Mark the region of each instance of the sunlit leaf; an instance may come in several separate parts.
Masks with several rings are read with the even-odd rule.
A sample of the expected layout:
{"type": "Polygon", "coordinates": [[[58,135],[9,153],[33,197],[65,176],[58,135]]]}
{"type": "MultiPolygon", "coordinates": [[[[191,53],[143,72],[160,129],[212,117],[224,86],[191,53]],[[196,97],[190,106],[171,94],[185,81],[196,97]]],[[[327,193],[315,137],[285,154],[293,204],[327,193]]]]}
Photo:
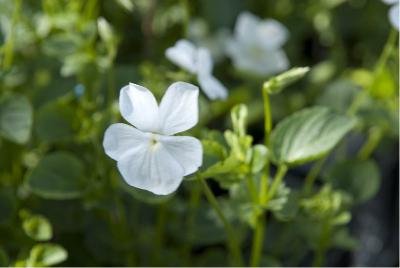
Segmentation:
{"type": "Polygon", "coordinates": [[[32,107],[29,101],[25,96],[18,94],[13,94],[4,96],[0,100],[0,134],[4,137],[10,140],[21,144],[25,143],[29,140],[31,133],[31,128],[33,120],[32,107]]]}
{"type": "Polygon", "coordinates": [[[36,245],[32,248],[30,252],[29,259],[27,262],[29,266],[52,266],[60,263],[66,260],[68,256],[67,251],[61,246],[56,244],[48,243],[40,244],[36,245]]]}
{"type": "Polygon", "coordinates": [[[288,117],[279,123],[272,132],[271,137],[270,145],[273,158],[277,163],[296,164],[300,164],[314,160],[324,155],[334,148],[339,141],[355,126],[355,120],[344,115],[333,112],[325,107],[312,107],[298,112],[288,117]]]}

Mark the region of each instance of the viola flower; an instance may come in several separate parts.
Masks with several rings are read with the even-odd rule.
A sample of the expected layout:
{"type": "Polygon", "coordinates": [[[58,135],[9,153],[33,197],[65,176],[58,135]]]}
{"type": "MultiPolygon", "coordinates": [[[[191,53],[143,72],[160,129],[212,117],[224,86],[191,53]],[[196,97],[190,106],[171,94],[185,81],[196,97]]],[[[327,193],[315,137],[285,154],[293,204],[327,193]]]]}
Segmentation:
{"type": "Polygon", "coordinates": [[[239,15],[236,23],[234,33],[234,38],[227,44],[227,53],[231,58],[236,69],[242,72],[249,73],[258,76],[268,76],[286,70],[289,66],[288,60],[284,52],[281,48],[288,38],[288,31],[282,24],[275,20],[271,19],[262,20],[248,12],[244,12],[239,15]]]}
{"type": "Polygon", "coordinates": [[[119,100],[121,116],[132,125],[120,123],[113,124],[105,131],[103,146],[107,155],[117,161],[117,167],[125,181],[131,186],[146,190],[158,195],[166,195],[176,191],[184,176],[194,173],[202,165],[202,145],[198,139],[187,136],[172,136],[175,134],[190,129],[198,123],[198,87],[184,82],[176,82],[169,86],[159,106],[153,94],[147,88],[131,83],[121,89],[119,100]]]}
{"type": "Polygon", "coordinates": [[[207,96],[209,98],[213,100],[218,99],[227,99],[227,90],[225,86],[218,80],[212,75],[213,61],[210,53],[208,49],[202,47],[198,48],[192,43],[187,40],[178,40],[174,46],[167,49],[165,54],[168,59],[175,64],[191,73],[196,75],[201,88],[207,96]]]}
{"type": "Polygon", "coordinates": [[[389,10],[389,19],[392,25],[399,31],[400,23],[399,19],[400,15],[399,4],[399,0],[383,0],[383,2],[389,5],[393,5],[392,6],[389,10]]]}

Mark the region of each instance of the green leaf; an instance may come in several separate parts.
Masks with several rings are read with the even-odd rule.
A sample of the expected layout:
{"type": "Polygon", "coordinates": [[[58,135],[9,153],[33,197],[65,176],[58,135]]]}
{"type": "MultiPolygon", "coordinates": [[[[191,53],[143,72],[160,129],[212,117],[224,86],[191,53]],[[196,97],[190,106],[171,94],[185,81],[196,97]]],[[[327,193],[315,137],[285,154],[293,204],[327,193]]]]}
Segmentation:
{"type": "Polygon", "coordinates": [[[44,217],[40,215],[30,215],[25,212],[26,213],[22,213],[23,217],[25,218],[23,221],[23,228],[26,234],[31,238],[37,241],[44,241],[48,240],[52,238],[52,227],[49,221],[44,217]]]}
{"type": "Polygon", "coordinates": [[[353,82],[345,79],[340,79],[342,80],[337,80],[332,83],[328,85],[321,95],[317,100],[317,105],[325,106],[329,107],[338,112],[345,112],[351,105],[351,104],[361,89],[353,82]]]}
{"type": "Polygon", "coordinates": [[[270,145],[273,159],[278,163],[283,163],[293,165],[308,162],[316,159],[326,154],[335,147],[338,142],[355,126],[355,120],[344,115],[336,113],[325,107],[312,107],[300,111],[288,117],[279,123],[271,133],[271,138],[270,145]]]}
{"type": "Polygon", "coordinates": [[[49,142],[53,142],[72,137],[74,133],[74,122],[75,114],[73,110],[70,106],[64,105],[57,102],[52,102],[40,108],[37,115],[36,127],[35,128],[37,134],[40,139],[49,142]]]}
{"type": "Polygon", "coordinates": [[[324,180],[330,183],[335,188],[346,192],[350,194],[355,202],[360,203],[365,201],[373,197],[379,189],[381,179],[377,164],[372,160],[350,160],[346,161],[340,162],[331,167],[324,176],[324,180]]]}
{"type": "Polygon", "coordinates": [[[42,197],[50,199],[67,199],[76,198],[82,195],[84,189],[83,172],[83,166],[79,159],[70,153],[66,152],[55,152],[45,156],[33,170],[27,178],[27,184],[32,192],[42,197]]]}
{"type": "Polygon", "coordinates": [[[0,134],[4,137],[14,142],[21,144],[26,143],[29,139],[31,134],[31,130],[33,118],[32,111],[32,107],[29,101],[25,96],[18,94],[14,94],[5,96],[0,99],[0,134]]]}
{"type": "Polygon", "coordinates": [[[268,150],[266,146],[259,144],[257,145],[255,145],[252,149],[251,169],[251,172],[254,174],[259,172],[262,170],[266,163],[268,158],[268,150]]]}
{"type": "Polygon", "coordinates": [[[50,266],[58,264],[66,260],[68,255],[67,251],[61,246],[56,244],[48,243],[40,244],[36,245],[31,249],[29,258],[27,262],[28,266],[50,266]]]}

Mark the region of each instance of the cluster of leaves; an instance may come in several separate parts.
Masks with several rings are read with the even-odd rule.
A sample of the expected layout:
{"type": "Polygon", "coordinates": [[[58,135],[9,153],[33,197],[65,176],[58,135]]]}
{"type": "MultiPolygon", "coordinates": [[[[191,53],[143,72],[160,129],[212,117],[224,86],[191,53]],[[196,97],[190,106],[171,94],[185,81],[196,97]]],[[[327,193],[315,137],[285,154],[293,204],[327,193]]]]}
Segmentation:
{"type": "Polygon", "coordinates": [[[215,266],[232,264],[224,224],[202,196],[198,177],[207,179],[217,197],[227,221],[233,225],[242,251],[247,256],[252,230],[256,230],[261,218],[269,224],[262,239],[266,241],[260,264],[267,266],[302,264],[310,252],[315,252],[315,264],[320,264],[325,253],[329,248],[355,249],[358,243],[347,227],[354,207],[372,198],[378,190],[381,181],[379,167],[371,155],[382,141],[394,143],[398,136],[398,68],[395,33],[391,33],[388,43],[378,61],[390,25],[381,23],[372,26],[367,23],[371,18],[380,22],[386,15],[385,5],[372,0],[359,9],[357,1],[297,1],[293,0],[271,1],[173,1],[121,0],[109,1],[87,0],[0,1],[0,266],[50,266],[60,264],[85,266],[184,265],[215,266]],[[237,14],[244,9],[255,11],[261,16],[277,18],[288,27],[291,37],[286,48],[292,63],[307,65],[316,62],[304,80],[293,85],[288,73],[256,81],[252,78],[240,76],[230,69],[232,65],[221,57],[216,70],[226,81],[230,96],[226,101],[209,102],[203,95],[200,100],[200,124],[192,133],[201,137],[204,149],[204,165],[199,173],[187,179],[175,195],[160,197],[129,187],[123,182],[112,161],[104,155],[101,144],[105,127],[119,119],[116,102],[119,88],[131,81],[141,83],[154,91],[158,97],[171,81],[192,79],[188,74],[177,71],[162,58],[164,51],[185,33],[202,43],[216,45],[212,32],[224,27],[231,27],[237,14]],[[273,127],[268,140],[264,132],[263,94],[270,95],[273,127]],[[355,156],[349,134],[366,141],[355,156]],[[308,166],[315,161],[303,185],[303,178],[293,178],[297,171],[308,166]],[[206,27],[199,35],[190,31],[194,19],[206,27]],[[361,18],[349,24],[349,11],[361,18]],[[274,180],[272,174],[282,175],[281,180],[274,180]],[[263,186],[269,189],[261,199],[263,186]]]}

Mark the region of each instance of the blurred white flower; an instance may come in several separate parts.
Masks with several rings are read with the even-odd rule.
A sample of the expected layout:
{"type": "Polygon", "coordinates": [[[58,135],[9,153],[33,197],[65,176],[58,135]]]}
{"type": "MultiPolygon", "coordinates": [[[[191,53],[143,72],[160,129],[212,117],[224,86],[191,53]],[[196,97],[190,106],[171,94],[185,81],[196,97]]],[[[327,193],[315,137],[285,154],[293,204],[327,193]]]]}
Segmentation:
{"type": "Polygon", "coordinates": [[[195,45],[207,48],[210,51],[212,58],[215,62],[221,62],[226,55],[226,45],[230,38],[230,30],[226,28],[219,28],[216,32],[212,33],[210,31],[207,22],[203,19],[195,18],[190,21],[188,29],[188,37],[195,45]]]}
{"type": "Polygon", "coordinates": [[[226,99],[228,94],[225,86],[218,80],[212,75],[213,63],[211,55],[208,49],[202,47],[198,48],[188,40],[178,40],[174,46],[167,49],[165,53],[166,57],[172,62],[191,73],[196,75],[200,86],[209,99],[226,99]]]}
{"type": "Polygon", "coordinates": [[[381,0],[385,3],[389,5],[394,5],[390,8],[389,13],[389,19],[392,25],[399,31],[400,25],[399,16],[400,18],[399,0],[381,0]]]}
{"type": "Polygon", "coordinates": [[[202,165],[202,145],[198,139],[187,136],[171,136],[177,133],[190,129],[198,123],[198,87],[184,82],[177,82],[169,86],[159,106],[154,96],[147,88],[131,83],[120,90],[119,102],[121,115],[133,126],[121,123],[112,124],[105,132],[103,143],[106,154],[117,161],[117,166],[122,176],[129,185],[152,192],[159,195],[165,195],[174,192],[180,184],[184,176],[194,173],[202,165]]]}
{"type": "Polygon", "coordinates": [[[242,12],[238,18],[235,27],[234,38],[227,44],[227,52],[230,56],[236,69],[243,72],[250,73],[257,76],[265,76],[277,73],[286,70],[289,66],[288,60],[284,52],[281,48],[288,38],[288,32],[286,28],[276,20],[270,19],[262,20],[248,12],[242,12]]]}

